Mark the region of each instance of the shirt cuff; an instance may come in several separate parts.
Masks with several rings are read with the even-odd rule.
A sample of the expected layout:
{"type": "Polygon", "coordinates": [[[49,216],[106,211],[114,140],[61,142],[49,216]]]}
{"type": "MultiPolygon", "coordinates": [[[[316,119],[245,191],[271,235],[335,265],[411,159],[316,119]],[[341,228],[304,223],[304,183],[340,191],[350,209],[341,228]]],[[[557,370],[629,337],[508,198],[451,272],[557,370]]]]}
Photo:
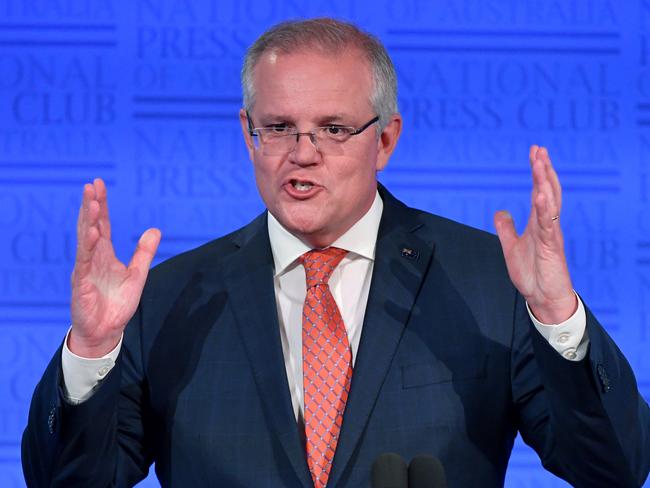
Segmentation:
{"type": "Polygon", "coordinates": [[[64,395],[66,400],[72,404],[79,404],[87,400],[93,395],[95,387],[105,378],[114,366],[121,348],[123,335],[116,347],[106,355],[100,358],[85,358],[77,355],[71,352],[67,345],[70,328],[66,335],[62,350],[62,363],[64,395]]]}
{"type": "Polygon", "coordinates": [[[559,324],[545,324],[538,321],[535,317],[526,303],[526,306],[530,317],[535,327],[538,331],[549,343],[556,351],[566,359],[572,361],[579,361],[585,358],[587,353],[589,342],[588,334],[586,328],[586,314],[584,306],[579,296],[576,294],[578,305],[576,312],[567,320],[559,324]]]}

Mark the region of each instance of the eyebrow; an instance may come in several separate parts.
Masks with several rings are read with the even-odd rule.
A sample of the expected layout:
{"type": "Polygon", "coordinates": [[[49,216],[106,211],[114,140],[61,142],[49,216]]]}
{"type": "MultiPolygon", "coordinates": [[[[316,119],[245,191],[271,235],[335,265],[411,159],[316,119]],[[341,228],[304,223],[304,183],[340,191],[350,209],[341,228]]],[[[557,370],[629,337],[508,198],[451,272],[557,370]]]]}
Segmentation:
{"type": "Polygon", "coordinates": [[[348,123],[346,121],[346,119],[350,120],[348,119],[350,118],[340,114],[334,114],[336,115],[331,115],[325,116],[320,118],[318,124],[320,126],[335,123],[339,123],[344,122],[348,123]]]}
{"type": "Polygon", "coordinates": [[[263,114],[258,117],[260,122],[268,120],[279,120],[288,121],[292,120],[292,117],[288,116],[289,115],[277,114],[263,114]]]}
{"type": "MultiPolygon", "coordinates": [[[[284,114],[264,114],[259,117],[259,123],[262,125],[271,125],[280,122],[287,123],[295,125],[295,117],[284,114]]],[[[349,116],[341,114],[322,115],[316,119],[315,126],[322,126],[330,124],[334,124],[349,123],[345,120],[349,120],[349,116]]]]}

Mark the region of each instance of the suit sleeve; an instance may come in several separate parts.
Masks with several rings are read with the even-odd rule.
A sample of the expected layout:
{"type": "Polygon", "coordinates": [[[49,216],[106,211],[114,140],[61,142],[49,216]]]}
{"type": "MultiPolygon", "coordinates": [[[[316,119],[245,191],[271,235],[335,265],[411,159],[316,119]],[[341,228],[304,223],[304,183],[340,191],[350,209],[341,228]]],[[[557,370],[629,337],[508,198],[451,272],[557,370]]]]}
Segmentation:
{"type": "Polygon", "coordinates": [[[22,438],[22,465],[27,485],[31,487],[51,486],[60,487],[91,486],[95,487],[132,486],[145,477],[152,462],[153,456],[151,445],[147,443],[147,422],[148,414],[145,400],[146,390],[142,366],[139,336],[140,332],[140,312],[138,311],[125,330],[125,341],[115,366],[98,387],[90,399],[78,405],[69,404],[64,398],[61,364],[61,348],[58,349],[35,390],[30,408],[28,424],[22,438]]]}
{"type": "Polygon", "coordinates": [[[632,369],[621,352],[590,311],[586,308],[587,330],[590,341],[588,354],[584,360],[576,362],[568,361],[555,351],[535,329],[528,316],[522,298],[518,295],[515,316],[515,333],[513,337],[512,370],[513,399],[517,410],[520,431],[525,442],[537,451],[544,466],[576,487],[633,487],[642,485],[650,468],[650,412],[647,404],[638,391],[632,369]]]}

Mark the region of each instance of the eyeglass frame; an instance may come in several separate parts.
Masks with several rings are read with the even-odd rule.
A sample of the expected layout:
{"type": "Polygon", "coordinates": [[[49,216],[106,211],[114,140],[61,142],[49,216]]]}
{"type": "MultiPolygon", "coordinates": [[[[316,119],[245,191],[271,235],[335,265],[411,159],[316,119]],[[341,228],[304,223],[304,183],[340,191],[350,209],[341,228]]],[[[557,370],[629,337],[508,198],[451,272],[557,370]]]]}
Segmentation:
{"type": "MultiPolygon", "coordinates": [[[[296,136],[296,141],[294,147],[287,153],[291,153],[295,148],[299,142],[300,136],[309,136],[309,139],[316,149],[320,151],[316,143],[316,130],[329,127],[338,127],[335,125],[326,125],[317,127],[307,132],[297,132],[294,134],[288,134],[283,137],[296,136]]],[[[379,116],[376,116],[358,128],[351,126],[339,126],[342,128],[348,128],[355,129],[350,133],[350,137],[360,134],[373,124],[379,122],[379,116]]],[[[253,127],[252,122],[252,118],[247,110],[246,112],[249,134],[252,137],[260,137],[260,141],[262,143],[261,136],[254,131],[262,129],[267,129],[270,127],[253,127]]],[[[346,143],[348,139],[338,144],[346,143]]]]}

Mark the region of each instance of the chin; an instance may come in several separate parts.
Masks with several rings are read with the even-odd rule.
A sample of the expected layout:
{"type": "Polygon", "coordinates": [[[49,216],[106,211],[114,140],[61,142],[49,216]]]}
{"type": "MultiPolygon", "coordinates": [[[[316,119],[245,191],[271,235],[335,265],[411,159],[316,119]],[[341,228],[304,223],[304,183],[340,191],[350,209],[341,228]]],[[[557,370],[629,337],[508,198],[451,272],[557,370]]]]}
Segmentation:
{"type": "Polygon", "coordinates": [[[317,231],[320,227],[317,217],[319,217],[318,210],[311,206],[292,206],[288,208],[283,208],[279,214],[282,218],[277,218],[286,228],[292,232],[305,233],[309,233],[317,231]]]}
{"type": "Polygon", "coordinates": [[[300,222],[292,221],[287,225],[285,226],[290,232],[294,234],[305,238],[309,238],[310,236],[317,235],[323,232],[322,228],[310,222],[300,222]]]}
{"type": "Polygon", "coordinates": [[[311,219],[302,219],[294,217],[284,221],[280,221],[287,230],[307,243],[315,247],[324,247],[330,243],[325,242],[327,231],[324,227],[311,219]]]}

